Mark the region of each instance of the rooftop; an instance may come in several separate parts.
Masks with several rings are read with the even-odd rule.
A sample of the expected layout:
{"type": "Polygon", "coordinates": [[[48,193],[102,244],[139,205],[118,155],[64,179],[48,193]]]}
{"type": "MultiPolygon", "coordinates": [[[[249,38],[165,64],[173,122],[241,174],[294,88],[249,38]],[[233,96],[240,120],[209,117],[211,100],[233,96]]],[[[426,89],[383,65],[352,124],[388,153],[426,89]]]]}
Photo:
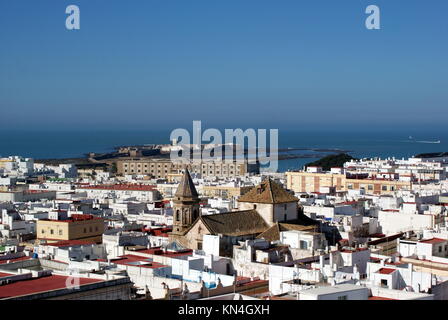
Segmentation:
{"type": "Polygon", "coordinates": [[[269,178],[264,180],[261,184],[253,188],[238,199],[239,203],[240,202],[264,203],[269,204],[276,204],[292,202],[298,202],[299,199],[285,190],[281,185],[269,178]]]}
{"type": "Polygon", "coordinates": [[[65,241],[61,241],[47,244],[48,246],[61,247],[77,246],[84,245],[89,245],[96,244],[96,242],[87,240],[67,240],[65,241]]]}
{"type": "MultiPolygon", "coordinates": [[[[0,286],[0,299],[7,298],[15,297],[39,293],[55,290],[62,289],[66,289],[66,285],[68,276],[52,275],[42,277],[18,281],[7,284],[0,286]]],[[[79,278],[80,286],[88,284],[102,282],[103,280],[88,278],[79,278]]]]}
{"type": "Polygon", "coordinates": [[[422,240],[420,242],[422,243],[435,244],[447,242],[448,240],[439,238],[434,238],[430,239],[422,240]]]}
{"type": "Polygon", "coordinates": [[[372,296],[367,299],[369,300],[398,300],[396,299],[388,298],[384,297],[376,296],[372,296]]]}
{"type": "Polygon", "coordinates": [[[382,268],[378,270],[378,273],[383,274],[390,274],[396,271],[396,269],[386,268],[382,268]]]}
{"type": "Polygon", "coordinates": [[[77,187],[80,189],[88,189],[107,190],[128,191],[151,191],[155,190],[155,186],[151,185],[129,184],[105,184],[101,185],[84,185],[77,187]]]}
{"type": "Polygon", "coordinates": [[[162,248],[161,247],[158,247],[154,248],[139,250],[137,252],[146,254],[162,256],[171,257],[185,256],[189,256],[192,255],[193,251],[194,250],[189,249],[180,252],[166,251],[162,250],[162,248]]]}
{"type": "Polygon", "coordinates": [[[357,290],[368,290],[367,288],[352,284],[337,284],[339,285],[329,286],[321,286],[316,288],[304,290],[300,292],[300,294],[313,295],[321,295],[332,294],[340,292],[350,291],[357,290]]]}
{"type": "Polygon", "coordinates": [[[28,260],[32,258],[28,256],[23,256],[21,257],[6,259],[4,259],[0,260],[0,265],[3,264],[11,263],[15,262],[28,260]]]}
{"type": "Polygon", "coordinates": [[[114,259],[112,262],[116,264],[131,266],[143,267],[144,268],[154,269],[163,267],[167,267],[168,266],[155,262],[153,262],[152,259],[149,259],[145,257],[133,255],[124,255],[117,258],[119,259],[114,259]]]}
{"type": "Polygon", "coordinates": [[[68,223],[73,223],[82,221],[95,220],[103,220],[103,218],[94,216],[95,215],[87,214],[72,214],[68,219],[62,220],[42,219],[38,221],[50,221],[68,223]]]}
{"type": "Polygon", "coordinates": [[[245,211],[236,211],[218,214],[206,215],[201,216],[200,218],[212,234],[220,234],[232,236],[235,236],[251,234],[258,234],[264,232],[269,227],[264,220],[258,213],[256,210],[247,210],[245,211]]]}

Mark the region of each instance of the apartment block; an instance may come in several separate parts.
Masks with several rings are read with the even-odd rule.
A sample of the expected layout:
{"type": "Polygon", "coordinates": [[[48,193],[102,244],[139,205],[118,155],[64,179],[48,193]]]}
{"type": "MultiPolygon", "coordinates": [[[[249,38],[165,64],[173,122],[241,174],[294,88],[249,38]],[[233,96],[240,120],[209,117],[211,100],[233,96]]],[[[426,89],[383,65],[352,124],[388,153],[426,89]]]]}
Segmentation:
{"type": "Polygon", "coordinates": [[[91,215],[73,214],[70,218],[62,220],[53,220],[45,219],[37,221],[37,240],[45,240],[49,242],[53,241],[72,240],[89,240],[97,242],[102,242],[102,235],[104,231],[104,219],[91,215]]]}

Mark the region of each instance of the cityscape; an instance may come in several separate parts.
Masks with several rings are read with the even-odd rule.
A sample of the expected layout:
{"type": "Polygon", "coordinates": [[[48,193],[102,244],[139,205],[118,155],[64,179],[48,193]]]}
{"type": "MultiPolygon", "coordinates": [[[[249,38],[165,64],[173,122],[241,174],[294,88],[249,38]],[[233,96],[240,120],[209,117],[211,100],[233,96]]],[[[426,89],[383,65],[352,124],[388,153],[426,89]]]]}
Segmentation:
{"type": "Polygon", "coordinates": [[[324,1],[341,21],[326,21],[331,12],[319,13],[318,6],[307,1],[286,1],[282,4],[228,1],[211,4],[201,0],[194,4],[145,2],[138,5],[113,0],[105,8],[94,1],[62,1],[58,4],[45,0],[32,16],[24,3],[1,2],[0,29],[12,31],[0,34],[4,49],[0,57],[0,124],[0,300],[123,300],[131,302],[171,301],[176,315],[208,317],[238,315],[273,315],[272,301],[299,306],[309,300],[361,300],[370,305],[383,300],[448,300],[448,134],[446,130],[446,80],[448,44],[439,40],[448,30],[447,21],[439,18],[448,5],[440,2],[430,8],[424,1],[409,1],[408,14],[412,17],[422,12],[426,25],[404,27],[399,4],[385,1],[348,1],[338,5],[324,1]],[[106,16],[116,22],[114,30],[104,25],[106,16]],[[223,310],[209,307],[218,300],[223,310]],[[23,26],[15,19],[23,12],[23,26]],[[163,20],[173,16],[172,26],[163,20]],[[94,18],[104,8],[105,16],[94,18]],[[40,31],[28,27],[41,24],[40,31]]]}

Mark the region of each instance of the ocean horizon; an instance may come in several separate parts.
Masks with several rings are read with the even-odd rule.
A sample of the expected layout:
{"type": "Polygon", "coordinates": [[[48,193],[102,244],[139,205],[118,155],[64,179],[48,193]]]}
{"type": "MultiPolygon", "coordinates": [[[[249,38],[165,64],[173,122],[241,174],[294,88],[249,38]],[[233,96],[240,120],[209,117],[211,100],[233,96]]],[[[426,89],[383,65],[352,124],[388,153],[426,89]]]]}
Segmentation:
{"type": "MultiPolygon", "coordinates": [[[[448,151],[448,133],[435,130],[423,130],[410,132],[406,130],[372,131],[355,131],[309,130],[279,129],[279,148],[336,149],[347,150],[349,154],[356,158],[375,157],[386,158],[390,157],[401,158],[408,158],[420,153],[448,151]]],[[[11,130],[0,132],[0,157],[15,155],[37,159],[82,157],[89,152],[103,153],[112,151],[115,147],[126,145],[161,144],[168,144],[171,131],[165,130],[126,130],[76,131],[72,130],[42,131],[33,130],[25,131],[18,131],[11,130]]],[[[302,168],[304,164],[318,159],[328,154],[327,152],[317,152],[309,150],[294,150],[289,154],[320,155],[315,157],[283,160],[279,161],[279,172],[302,168]]]]}

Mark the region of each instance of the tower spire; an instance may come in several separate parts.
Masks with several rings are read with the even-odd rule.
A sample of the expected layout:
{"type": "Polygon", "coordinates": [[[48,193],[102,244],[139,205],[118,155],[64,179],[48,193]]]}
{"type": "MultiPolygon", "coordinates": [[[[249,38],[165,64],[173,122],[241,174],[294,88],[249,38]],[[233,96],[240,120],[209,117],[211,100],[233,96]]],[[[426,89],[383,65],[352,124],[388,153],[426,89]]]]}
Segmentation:
{"type": "Polygon", "coordinates": [[[186,230],[199,218],[200,212],[200,206],[199,204],[200,200],[196,189],[194,185],[193,181],[187,168],[186,168],[183,175],[180,183],[178,187],[174,196],[173,203],[173,219],[174,217],[173,226],[173,234],[182,234],[186,230]]]}
{"type": "Polygon", "coordinates": [[[190,198],[194,199],[198,198],[198,194],[188,169],[186,168],[183,175],[180,183],[176,191],[175,196],[177,198],[190,198]]]}

